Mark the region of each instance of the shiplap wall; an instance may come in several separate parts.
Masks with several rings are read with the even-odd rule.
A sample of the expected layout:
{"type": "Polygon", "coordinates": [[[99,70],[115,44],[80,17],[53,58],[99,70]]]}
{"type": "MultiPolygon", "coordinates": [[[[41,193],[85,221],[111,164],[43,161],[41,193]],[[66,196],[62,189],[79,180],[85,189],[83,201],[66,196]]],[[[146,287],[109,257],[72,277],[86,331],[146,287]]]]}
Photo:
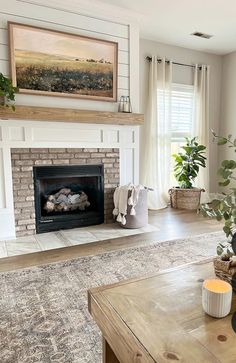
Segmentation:
{"type": "MultiPolygon", "coordinates": [[[[47,7],[42,5],[29,3],[22,0],[9,0],[7,1],[1,1],[0,12],[0,71],[5,75],[9,76],[9,53],[7,27],[7,21],[11,21],[56,30],[98,38],[100,39],[113,41],[118,43],[118,99],[123,95],[130,95],[131,74],[130,69],[130,62],[131,56],[130,51],[133,47],[130,43],[131,24],[123,24],[109,19],[107,20],[96,18],[96,15],[91,16],[80,14],[71,10],[66,10],[47,7]]],[[[67,99],[52,97],[25,95],[17,95],[17,103],[22,104],[55,106],[59,103],[61,107],[68,107],[106,110],[111,111],[117,110],[117,103],[75,99],[67,99]]],[[[138,103],[134,98],[134,106],[138,103]]],[[[135,98],[138,97],[137,92],[135,98]]],[[[138,111],[136,106],[135,111],[138,111]]]]}
{"type": "MultiPolygon", "coordinates": [[[[114,11],[108,16],[106,11],[106,18],[98,15],[98,11],[89,3],[85,1],[88,10],[81,14],[78,8],[81,0],[69,0],[67,2],[59,0],[6,0],[0,0],[0,72],[8,76],[9,72],[7,21],[12,21],[77,34],[85,35],[118,42],[118,100],[121,95],[131,95],[133,111],[139,112],[139,35],[138,28],[134,24],[116,19],[114,11]]],[[[121,184],[129,182],[138,182],[139,174],[139,127],[103,125],[94,125],[59,123],[61,124],[43,122],[45,123],[26,121],[0,121],[0,240],[11,238],[15,236],[11,162],[10,152],[12,147],[104,147],[118,147],[120,151],[120,162],[121,184]]],[[[41,96],[25,95],[18,94],[16,104],[88,109],[111,111],[117,111],[117,103],[41,96]]]]}

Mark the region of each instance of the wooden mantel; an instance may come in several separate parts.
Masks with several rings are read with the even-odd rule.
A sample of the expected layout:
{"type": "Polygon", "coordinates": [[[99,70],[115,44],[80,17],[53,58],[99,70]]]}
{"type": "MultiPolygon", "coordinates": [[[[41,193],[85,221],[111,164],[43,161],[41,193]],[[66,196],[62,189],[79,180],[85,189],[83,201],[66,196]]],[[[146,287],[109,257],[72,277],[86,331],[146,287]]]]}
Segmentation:
{"type": "Polygon", "coordinates": [[[142,114],[133,113],[111,112],[105,111],[83,110],[77,109],[57,108],[47,107],[29,106],[17,105],[15,112],[8,108],[0,107],[0,119],[3,120],[9,119],[14,120],[44,121],[57,122],[87,123],[94,124],[104,124],[127,125],[142,125],[144,122],[144,115],[142,114]]]}

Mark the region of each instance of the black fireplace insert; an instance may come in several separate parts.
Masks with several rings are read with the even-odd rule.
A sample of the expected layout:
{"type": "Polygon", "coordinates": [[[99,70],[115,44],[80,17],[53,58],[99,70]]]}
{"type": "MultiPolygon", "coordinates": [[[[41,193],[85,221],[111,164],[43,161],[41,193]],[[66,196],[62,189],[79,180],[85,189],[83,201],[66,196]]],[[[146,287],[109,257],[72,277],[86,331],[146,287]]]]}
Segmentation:
{"type": "Polygon", "coordinates": [[[104,170],[103,165],[73,165],[51,166],[37,166],[33,167],[35,198],[36,224],[36,232],[39,233],[99,224],[104,223],[104,170]]]}

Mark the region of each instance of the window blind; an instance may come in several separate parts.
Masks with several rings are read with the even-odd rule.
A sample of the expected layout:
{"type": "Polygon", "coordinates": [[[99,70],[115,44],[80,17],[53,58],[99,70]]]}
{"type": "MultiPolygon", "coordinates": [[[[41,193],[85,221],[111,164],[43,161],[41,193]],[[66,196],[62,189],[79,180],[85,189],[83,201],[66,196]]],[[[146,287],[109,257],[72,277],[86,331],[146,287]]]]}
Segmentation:
{"type": "Polygon", "coordinates": [[[170,124],[171,130],[170,129],[172,141],[183,141],[185,137],[190,137],[193,133],[194,104],[194,88],[192,85],[178,84],[173,83],[172,86],[172,90],[171,94],[170,103],[163,99],[163,92],[160,88],[158,91],[158,113],[161,118],[164,114],[168,112],[168,110],[165,110],[165,103],[169,107],[170,105],[170,114],[171,120],[170,124]]]}

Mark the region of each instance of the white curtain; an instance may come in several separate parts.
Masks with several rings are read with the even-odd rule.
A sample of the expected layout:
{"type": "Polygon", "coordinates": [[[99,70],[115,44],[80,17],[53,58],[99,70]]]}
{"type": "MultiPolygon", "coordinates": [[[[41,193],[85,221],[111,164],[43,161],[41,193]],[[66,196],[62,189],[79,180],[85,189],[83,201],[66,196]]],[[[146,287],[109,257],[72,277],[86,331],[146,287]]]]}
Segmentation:
{"type": "Polygon", "coordinates": [[[210,67],[205,65],[195,65],[194,74],[194,85],[195,113],[194,132],[194,136],[198,136],[198,142],[206,146],[207,147],[206,152],[207,161],[206,162],[206,168],[200,168],[199,174],[197,180],[196,178],[195,184],[197,187],[205,189],[206,193],[202,193],[201,202],[204,203],[210,201],[209,188],[209,135],[210,131],[209,118],[209,87],[210,71],[210,67]]]}
{"type": "Polygon", "coordinates": [[[149,63],[149,90],[148,103],[145,118],[145,123],[143,131],[143,150],[141,150],[142,156],[141,181],[143,185],[153,189],[153,191],[148,192],[148,209],[161,209],[167,207],[169,199],[168,194],[170,179],[171,142],[170,125],[171,95],[172,73],[172,62],[167,63],[164,57],[160,62],[154,55],[149,63]],[[160,110],[158,103],[159,98],[162,98],[161,102],[162,106],[160,110]]]}

